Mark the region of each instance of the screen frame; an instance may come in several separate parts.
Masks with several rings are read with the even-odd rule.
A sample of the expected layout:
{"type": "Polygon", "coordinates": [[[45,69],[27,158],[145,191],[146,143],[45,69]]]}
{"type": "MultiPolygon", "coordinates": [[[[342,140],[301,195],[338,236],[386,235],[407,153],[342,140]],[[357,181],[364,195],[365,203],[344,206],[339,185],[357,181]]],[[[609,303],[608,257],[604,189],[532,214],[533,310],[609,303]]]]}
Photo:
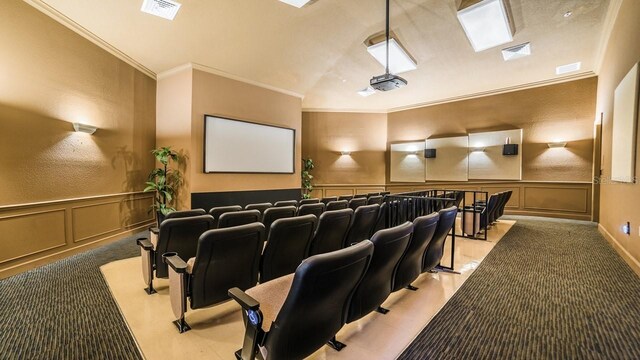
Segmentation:
{"type": "Polygon", "coordinates": [[[264,174],[287,175],[296,174],[296,129],[278,125],[263,123],[259,123],[255,121],[245,120],[246,119],[231,118],[226,116],[211,114],[204,114],[203,119],[204,124],[203,139],[203,173],[208,174],[264,174]],[[293,138],[293,147],[292,152],[293,156],[292,161],[292,172],[272,172],[250,171],[207,171],[206,161],[207,161],[207,117],[217,118],[232,121],[240,122],[260,126],[276,128],[291,131],[293,138]]]}

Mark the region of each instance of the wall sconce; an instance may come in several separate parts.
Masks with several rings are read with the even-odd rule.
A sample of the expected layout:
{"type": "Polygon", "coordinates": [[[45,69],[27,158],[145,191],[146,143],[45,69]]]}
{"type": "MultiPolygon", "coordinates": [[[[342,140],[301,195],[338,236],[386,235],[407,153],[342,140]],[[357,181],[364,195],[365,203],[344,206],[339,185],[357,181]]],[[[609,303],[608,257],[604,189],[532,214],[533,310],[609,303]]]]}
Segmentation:
{"type": "Polygon", "coordinates": [[[547,144],[549,148],[562,148],[566,147],[567,143],[567,142],[558,141],[556,142],[550,142],[547,144]]]}
{"type": "Polygon", "coordinates": [[[342,151],[339,153],[343,156],[348,156],[352,154],[352,152],[350,151],[342,151]]]}
{"type": "Polygon", "coordinates": [[[485,147],[474,147],[470,148],[471,152],[483,152],[485,151],[485,147]]]}
{"type": "Polygon", "coordinates": [[[75,122],[77,123],[73,123],[73,127],[76,132],[81,132],[86,133],[91,135],[95,133],[98,128],[94,126],[89,125],[75,122]]]}
{"type": "Polygon", "coordinates": [[[407,155],[414,155],[412,156],[418,155],[419,151],[409,151],[407,155]]]}

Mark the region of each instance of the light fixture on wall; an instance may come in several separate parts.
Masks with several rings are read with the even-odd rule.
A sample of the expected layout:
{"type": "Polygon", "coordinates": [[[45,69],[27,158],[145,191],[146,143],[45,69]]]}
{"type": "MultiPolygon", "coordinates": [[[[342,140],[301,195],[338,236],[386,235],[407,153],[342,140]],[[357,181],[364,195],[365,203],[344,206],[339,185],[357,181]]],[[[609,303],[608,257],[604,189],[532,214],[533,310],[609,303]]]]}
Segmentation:
{"type": "Polygon", "coordinates": [[[309,2],[311,1],[309,0],[279,0],[282,2],[295,7],[300,8],[301,8],[309,2]]]}
{"type": "Polygon", "coordinates": [[[551,148],[562,148],[566,147],[567,143],[568,142],[560,141],[553,141],[555,142],[551,142],[547,143],[548,147],[551,148]]]}
{"type": "Polygon", "coordinates": [[[89,125],[75,122],[74,124],[73,122],[73,127],[76,132],[81,132],[89,134],[94,134],[98,128],[94,126],[89,125]]]}
{"type": "Polygon", "coordinates": [[[470,148],[471,152],[483,152],[485,151],[485,147],[480,147],[481,146],[477,147],[474,147],[470,148]]]}
{"type": "Polygon", "coordinates": [[[474,50],[478,52],[513,41],[513,31],[506,5],[503,0],[472,0],[468,1],[463,1],[457,13],[457,16],[474,50]]]}
{"type": "Polygon", "coordinates": [[[419,154],[419,151],[415,150],[414,151],[410,151],[409,150],[408,155],[415,156],[419,154]]]}
{"type": "Polygon", "coordinates": [[[348,156],[352,154],[352,152],[350,151],[340,151],[340,154],[343,156],[348,156]]]}

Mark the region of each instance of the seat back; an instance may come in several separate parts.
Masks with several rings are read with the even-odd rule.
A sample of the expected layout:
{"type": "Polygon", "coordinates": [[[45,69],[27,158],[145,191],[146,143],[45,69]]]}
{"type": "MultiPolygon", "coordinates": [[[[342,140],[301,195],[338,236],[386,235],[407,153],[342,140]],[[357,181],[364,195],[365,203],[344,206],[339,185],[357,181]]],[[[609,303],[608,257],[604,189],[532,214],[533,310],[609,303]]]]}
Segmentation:
{"type": "Polygon", "coordinates": [[[341,249],[343,247],[344,241],[353,217],[354,212],[350,209],[341,209],[343,210],[328,211],[324,212],[319,218],[316,230],[310,246],[309,255],[313,255],[325,253],[341,249]]]}
{"type": "Polygon", "coordinates": [[[374,245],[374,253],[369,267],[363,279],[358,286],[353,296],[349,309],[347,319],[347,323],[357,320],[375,310],[384,302],[391,292],[397,266],[409,243],[413,229],[413,224],[409,222],[404,223],[404,224],[377,232],[370,240],[374,245]]]}
{"type": "Polygon", "coordinates": [[[440,263],[444,252],[444,244],[449,233],[452,229],[456,219],[458,209],[455,207],[450,207],[439,211],[438,223],[432,239],[428,245],[424,254],[423,265],[422,272],[426,272],[431,270],[440,263]]]}
{"type": "Polygon", "coordinates": [[[349,208],[353,209],[355,211],[358,207],[367,205],[367,198],[365,197],[362,197],[358,198],[354,198],[350,200],[349,200],[348,204],[349,208]]]}
{"type": "Polygon", "coordinates": [[[334,252],[314,256],[307,259],[297,268],[289,293],[265,340],[265,345],[270,359],[301,359],[307,357],[327,343],[340,329],[344,325],[346,315],[354,290],[365,274],[373,253],[373,244],[367,241],[354,246],[334,252]]]}
{"type": "Polygon", "coordinates": [[[371,205],[375,204],[382,205],[383,201],[383,197],[380,195],[372,195],[374,196],[370,196],[367,200],[367,205],[371,205]]]}
{"type": "Polygon", "coordinates": [[[158,241],[155,251],[156,277],[160,278],[164,278],[168,277],[168,267],[162,260],[162,255],[168,252],[176,252],[182,259],[188,259],[195,256],[197,247],[198,239],[204,232],[214,227],[214,220],[212,216],[208,215],[200,215],[202,216],[168,219],[161,223],[158,241]]]}
{"type": "Polygon", "coordinates": [[[512,190],[507,190],[509,191],[506,191],[505,199],[500,209],[500,212],[498,217],[500,217],[504,214],[505,208],[511,197],[513,192],[512,190]]]}
{"type": "Polygon", "coordinates": [[[256,222],[260,222],[261,215],[258,210],[246,210],[242,211],[232,212],[221,214],[218,224],[218,228],[225,228],[238,226],[252,223],[256,222]]]}
{"type": "Polygon", "coordinates": [[[194,209],[190,210],[176,211],[170,213],[165,216],[165,220],[167,219],[171,219],[189,217],[206,215],[207,214],[205,210],[203,209],[194,209]]]}
{"type": "Polygon", "coordinates": [[[294,273],[296,269],[308,255],[309,247],[317,222],[316,216],[312,215],[278,219],[274,221],[269,232],[266,246],[264,250],[260,268],[260,282],[263,283],[278,277],[294,273]]]}
{"type": "Polygon", "coordinates": [[[352,195],[340,195],[337,200],[339,201],[344,200],[348,201],[354,198],[354,196],[352,195]]]}
{"type": "Polygon", "coordinates": [[[277,201],[274,205],[274,207],[285,207],[292,206],[296,207],[298,206],[298,202],[295,200],[287,200],[283,201],[277,201]]]}
{"type": "Polygon", "coordinates": [[[372,233],[374,233],[380,230],[387,228],[387,212],[389,208],[389,204],[387,202],[383,202],[380,207],[380,209],[378,217],[376,224],[372,233]]]}
{"type": "Polygon", "coordinates": [[[418,278],[422,271],[423,261],[424,254],[435,233],[439,217],[438,212],[416,218],[413,222],[413,234],[410,242],[398,265],[393,284],[393,291],[397,291],[409,285],[418,278]]]}
{"type": "Polygon", "coordinates": [[[366,198],[369,196],[366,194],[357,194],[353,196],[353,199],[362,198],[366,198]]]}
{"type": "Polygon", "coordinates": [[[214,219],[214,228],[218,228],[219,219],[222,214],[230,212],[234,212],[241,211],[242,207],[238,205],[235,205],[231,206],[214,207],[210,209],[209,213],[214,219]]]}
{"type": "Polygon", "coordinates": [[[249,204],[245,206],[245,210],[256,210],[260,211],[261,214],[263,214],[265,210],[274,206],[270,203],[268,202],[266,203],[259,203],[249,204]]]}
{"type": "Polygon", "coordinates": [[[501,194],[499,193],[495,193],[497,194],[492,194],[487,202],[487,226],[493,223],[495,220],[496,213],[501,199],[501,194]]]}
{"type": "Polygon", "coordinates": [[[310,204],[304,204],[300,206],[297,210],[297,216],[301,216],[311,214],[315,215],[316,217],[320,217],[320,216],[325,210],[325,204],[321,203],[314,203],[310,204]]]}
{"type": "Polygon", "coordinates": [[[344,200],[336,200],[338,201],[333,201],[329,202],[326,206],[326,210],[329,211],[345,209],[349,208],[349,204],[348,201],[344,200]]]}
{"type": "Polygon", "coordinates": [[[260,258],[263,247],[265,230],[263,224],[254,222],[250,224],[207,231],[198,238],[198,246],[189,284],[192,309],[206,307],[224,301],[228,299],[228,289],[236,287],[245,290],[256,285],[258,280],[258,273],[260,258]]]}
{"type": "Polygon", "coordinates": [[[301,206],[307,204],[313,204],[320,203],[320,199],[316,198],[311,198],[307,199],[302,199],[299,201],[299,205],[301,206]]]}
{"type": "Polygon", "coordinates": [[[346,247],[350,245],[370,238],[378,220],[378,216],[380,211],[380,205],[367,205],[358,207],[354,213],[354,217],[343,246],[346,247]]]}
{"type": "Polygon", "coordinates": [[[338,198],[334,196],[335,197],[325,197],[321,199],[321,202],[325,204],[326,205],[330,202],[339,200],[338,199],[338,198]]]}
{"type": "Polygon", "coordinates": [[[267,236],[268,236],[270,228],[273,222],[279,219],[291,217],[295,216],[297,210],[295,206],[284,206],[282,207],[275,207],[265,210],[263,215],[262,222],[265,226],[267,236]]]}

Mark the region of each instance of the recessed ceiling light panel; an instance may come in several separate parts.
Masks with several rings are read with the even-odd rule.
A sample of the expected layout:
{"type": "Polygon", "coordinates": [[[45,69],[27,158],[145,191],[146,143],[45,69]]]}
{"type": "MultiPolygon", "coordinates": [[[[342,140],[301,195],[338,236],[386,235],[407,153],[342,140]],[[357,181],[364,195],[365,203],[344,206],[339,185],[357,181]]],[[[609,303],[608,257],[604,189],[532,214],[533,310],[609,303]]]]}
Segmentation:
{"type": "Polygon", "coordinates": [[[459,20],[474,50],[478,52],[504,44],[513,41],[513,33],[505,5],[503,0],[483,0],[465,8],[459,10],[457,14],[459,20]]]}
{"type": "Polygon", "coordinates": [[[181,4],[177,2],[170,0],[144,0],[140,11],[150,14],[170,20],[173,20],[181,6],[181,4]]]}
{"type": "Polygon", "coordinates": [[[300,8],[307,4],[310,0],[278,0],[282,2],[298,8],[300,8]]]}
{"type": "Polygon", "coordinates": [[[559,66],[556,69],[556,75],[560,75],[573,72],[578,71],[581,69],[581,62],[577,62],[575,63],[559,66]]]}
{"type": "Polygon", "coordinates": [[[361,96],[363,97],[367,97],[374,94],[375,92],[375,90],[371,87],[370,86],[368,87],[358,91],[357,93],[361,96]]]}
{"type": "MultiPolygon", "coordinates": [[[[397,74],[418,69],[416,63],[396,40],[392,38],[389,42],[389,71],[393,74],[397,74]]],[[[384,67],[386,67],[386,40],[379,43],[372,45],[367,48],[368,52],[384,67]]]]}
{"type": "Polygon", "coordinates": [[[502,50],[502,54],[505,61],[513,60],[531,55],[531,47],[529,42],[522,44],[507,48],[502,50]]]}

